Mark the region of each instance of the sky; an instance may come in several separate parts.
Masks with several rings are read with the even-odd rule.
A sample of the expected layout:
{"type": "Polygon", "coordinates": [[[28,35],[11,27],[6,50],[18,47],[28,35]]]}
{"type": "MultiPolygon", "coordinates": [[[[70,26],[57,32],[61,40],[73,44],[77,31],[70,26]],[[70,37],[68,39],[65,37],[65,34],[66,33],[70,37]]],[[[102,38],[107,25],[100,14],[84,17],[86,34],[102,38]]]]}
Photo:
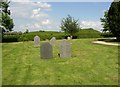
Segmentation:
{"type": "Polygon", "coordinates": [[[25,32],[27,28],[30,32],[33,31],[38,31],[42,30],[47,31],[61,31],[60,27],[61,21],[62,19],[67,17],[67,15],[71,15],[75,20],[79,19],[79,24],[82,29],[87,28],[92,28],[96,30],[101,31],[102,27],[100,20],[101,17],[104,17],[104,11],[108,10],[111,4],[111,2],[70,2],[70,0],[67,2],[41,2],[37,0],[12,0],[10,4],[11,16],[13,19],[15,25],[13,29],[15,31],[20,31],[25,32]]]}

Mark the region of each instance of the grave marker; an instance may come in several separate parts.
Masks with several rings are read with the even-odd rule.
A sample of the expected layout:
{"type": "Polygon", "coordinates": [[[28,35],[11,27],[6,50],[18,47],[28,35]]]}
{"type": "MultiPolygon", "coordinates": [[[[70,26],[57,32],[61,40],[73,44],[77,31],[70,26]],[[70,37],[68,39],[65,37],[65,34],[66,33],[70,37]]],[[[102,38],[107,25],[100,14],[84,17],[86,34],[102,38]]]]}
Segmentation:
{"type": "Polygon", "coordinates": [[[49,42],[46,42],[42,44],[40,48],[40,54],[41,58],[48,58],[48,59],[53,57],[53,49],[49,42]]]}
{"type": "Polygon", "coordinates": [[[56,43],[56,38],[54,37],[52,37],[51,41],[50,39],[50,44],[54,47],[56,43]]]}
{"type": "Polygon", "coordinates": [[[35,36],[34,39],[34,45],[35,47],[39,47],[40,45],[40,37],[39,36],[35,36]]]}
{"type": "Polygon", "coordinates": [[[71,50],[70,43],[65,39],[64,38],[60,44],[60,57],[63,58],[67,58],[71,57],[71,50]]]}

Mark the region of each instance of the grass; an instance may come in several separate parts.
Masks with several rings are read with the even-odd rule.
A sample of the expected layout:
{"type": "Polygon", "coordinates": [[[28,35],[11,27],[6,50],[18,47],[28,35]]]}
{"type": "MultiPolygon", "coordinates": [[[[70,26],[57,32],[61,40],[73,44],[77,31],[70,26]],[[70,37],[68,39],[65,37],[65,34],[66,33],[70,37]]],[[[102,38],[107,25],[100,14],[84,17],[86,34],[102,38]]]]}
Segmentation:
{"type": "Polygon", "coordinates": [[[54,58],[50,59],[40,59],[40,50],[39,48],[35,48],[33,44],[33,41],[25,42],[7,43],[3,43],[3,59],[2,66],[3,73],[2,84],[5,85],[117,85],[118,79],[118,48],[115,46],[107,46],[95,44],[90,43],[95,39],[77,39],[71,41],[72,54],[72,58],[68,58],[64,59],[59,58],[57,54],[58,54],[59,50],[59,45],[58,45],[60,41],[57,41],[56,45],[54,48],[54,58]]]}
{"type": "Polygon", "coordinates": [[[117,40],[117,39],[105,38],[100,39],[102,38],[98,39],[98,41],[102,41],[115,44],[119,44],[120,42],[118,41],[117,40]]]}
{"type": "Polygon", "coordinates": [[[98,38],[102,37],[101,34],[102,33],[98,31],[90,28],[86,29],[81,29],[79,32],[78,38],[98,38]]]}

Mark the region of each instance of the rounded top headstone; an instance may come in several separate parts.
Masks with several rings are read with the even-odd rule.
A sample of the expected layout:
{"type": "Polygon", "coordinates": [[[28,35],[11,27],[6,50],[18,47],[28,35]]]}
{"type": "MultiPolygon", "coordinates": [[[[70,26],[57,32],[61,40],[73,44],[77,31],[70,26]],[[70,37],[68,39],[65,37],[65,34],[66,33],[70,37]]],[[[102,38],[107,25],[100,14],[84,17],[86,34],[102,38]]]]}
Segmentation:
{"type": "Polygon", "coordinates": [[[66,38],[69,40],[72,38],[68,37],[66,38]]]}
{"type": "Polygon", "coordinates": [[[57,39],[54,37],[52,37],[52,39],[57,39]]]}
{"type": "Polygon", "coordinates": [[[53,46],[55,46],[56,42],[56,38],[54,37],[52,37],[51,41],[50,39],[50,44],[53,46]]]}
{"type": "Polygon", "coordinates": [[[35,47],[39,47],[40,45],[40,37],[39,36],[35,36],[34,39],[34,45],[35,47]]]}
{"type": "Polygon", "coordinates": [[[38,38],[40,37],[36,35],[34,38],[38,38]]]}

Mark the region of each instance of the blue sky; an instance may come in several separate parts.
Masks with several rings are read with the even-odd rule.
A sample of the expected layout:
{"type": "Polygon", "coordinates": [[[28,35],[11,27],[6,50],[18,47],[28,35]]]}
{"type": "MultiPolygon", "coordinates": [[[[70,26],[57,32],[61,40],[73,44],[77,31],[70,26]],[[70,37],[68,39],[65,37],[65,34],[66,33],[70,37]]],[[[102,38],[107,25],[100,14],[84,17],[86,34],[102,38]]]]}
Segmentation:
{"type": "Polygon", "coordinates": [[[103,3],[97,2],[65,2],[61,3],[63,2],[56,3],[55,2],[51,3],[51,4],[53,8],[52,9],[51,16],[54,17],[54,16],[59,17],[64,17],[68,14],[72,15],[73,17],[78,18],[84,20],[99,20],[99,18],[103,16],[103,14],[104,16],[103,11],[108,9],[110,4],[110,2],[101,2],[103,3]]]}
{"type": "Polygon", "coordinates": [[[40,2],[33,0],[34,1],[28,0],[27,0],[23,2],[22,0],[18,0],[18,2],[14,2],[17,0],[13,0],[10,4],[11,16],[14,20],[15,24],[14,31],[20,31],[24,32],[27,28],[30,31],[37,31],[41,30],[50,31],[60,31],[60,28],[59,28],[62,18],[65,18],[68,14],[75,18],[75,19],[79,19],[79,23],[82,28],[93,28],[97,30],[101,30],[102,26],[101,25],[100,18],[104,16],[104,11],[109,9],[111,2],[40,2]]]}

